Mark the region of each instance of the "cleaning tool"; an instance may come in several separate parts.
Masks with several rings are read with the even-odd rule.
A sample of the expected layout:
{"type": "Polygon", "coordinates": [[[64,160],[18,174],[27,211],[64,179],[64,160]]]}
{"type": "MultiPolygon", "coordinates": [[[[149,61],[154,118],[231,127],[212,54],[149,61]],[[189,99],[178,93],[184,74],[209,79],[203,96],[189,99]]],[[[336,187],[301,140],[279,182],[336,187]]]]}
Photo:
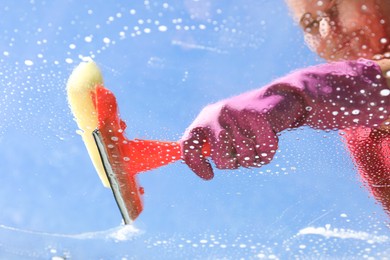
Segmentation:
{"type": "MultiPolygon", "coordinates": [[[[130,224],[139,216],[143,209],[143,203],[142,196],[145,190],[138,184],[137,174],[177,161],[181,158],[181,148],[179,142],[172,142],[152,140],[128,140],[125,135],[126,123],[120,118],[116,99],[113,93],[104,86],[103,77],[97,65],[93,61],[83,62],[74,69],[67,82],[67,92],[69,105],[79,128],[81,135],[94,166],[104,186],[111,188],[125,224],[130,224]]],[[[207,142],[203,147],[203,155],[210,156],[210,148],[207,142]]]]}

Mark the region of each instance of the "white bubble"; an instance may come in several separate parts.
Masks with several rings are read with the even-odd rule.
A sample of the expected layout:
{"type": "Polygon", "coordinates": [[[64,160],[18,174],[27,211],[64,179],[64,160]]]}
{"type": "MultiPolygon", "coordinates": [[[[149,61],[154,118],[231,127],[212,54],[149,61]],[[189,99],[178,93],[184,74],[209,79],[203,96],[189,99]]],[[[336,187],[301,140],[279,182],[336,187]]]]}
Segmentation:
{"type": "Polygon", "coordinates": [[[73,63],[73,60],[70,58],[66,58],[65,61],[66,63],[71,64],[73,63]]]}
{"type": "Polygon", "coordinates": [[[60,256],[54,256],[50,258],[53,260],[63,260],[64,258],[60,256]]]}
{"type": "Polygon", "coordinates": [[[4,56],[9,56],[9,52],[5,51],[3,53],[4,56]]]}
{"type": "Polygon", "coordinates": [[[79,57],[82,61],[87,62],[93,61],[93,56],[89,57],[91,56],[84,56],[80,55],[79,57]]]}
{"type": "Polygon", "coordinates": [[[359,115],[360,114],[360,110],[356,109],[352,111],[352,114],[355,115],[359,115]]]}
{"type": "Polygon", "coordinates": [[[150,33],[151,31],[151,29],[149,28],[145,28],[144,31],[146,33],[150,33]]]}
{"type": "Polygon", "coordinates": [[[380,91],[380,95],[385,97],[390,95],[390,89],[384,89],[380,91]]]}
{"type": "Polygon", "coordinates": [[[107,37],[105,37],[104,39],[103,37],[103,42],[107,44],[108,44],[112,41],[107,37]]]}
{"type": "Polygon", "coordinates": [[[92,42],[92,36],[87,36],[84,38],[85,42],[92,42]]]}
{"type": "Polygon", "coordinates": [[[69,47],[71,49],[75,49],[76,47],[76,45],[74,44],[70,44],[69,47]]]}
{"type": "Polygon", "coordinates": [[[164,32],[168,30],[167,26],[162,25],[161,24],[158,28],[159,31],[164,32]]]}
{"type": "Polygon", "coordinates": [[[199,27],[199,29],[203,30],[207,28],[206,27],[204,24],[200,24],[199,27]]]}
{"type": "Polygon", "coordinates": [[[131,16],[132,15],[136,14],[136,10],[135,9],[131,9],[130,12],[131,16]]]}
{"type": "Polygon", "coordinates": [[[33,61],[29,60],[25,60],[24,62],[26,66],[32,66],[34,64],[33,61]]]}

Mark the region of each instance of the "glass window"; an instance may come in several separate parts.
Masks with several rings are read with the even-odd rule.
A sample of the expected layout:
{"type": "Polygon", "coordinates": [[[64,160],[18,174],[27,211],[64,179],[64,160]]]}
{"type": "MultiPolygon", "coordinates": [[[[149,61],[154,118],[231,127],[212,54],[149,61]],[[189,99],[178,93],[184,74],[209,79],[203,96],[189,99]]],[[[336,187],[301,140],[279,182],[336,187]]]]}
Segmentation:
{"type": "Polygon", "coordinates": [[[297,69],[326,62],[306,46],[303,32],[283,1],[246,0],[240,1],[197,0],[171,1],[34,1],[17,1],[3,0],[0,8],[2,32],[0,38],[0,254],[1,258],[106,259],[182,259],[201,258],[252,259],[319,258],[357,258],[380,259],[390,255],[390,235],[387,215],[361,181],[353,162],[338,131],[322,131],[306,127],[283,131],[279,136],[279,147],[272,162],[260,168],[229,170],[216,170],[212,181],[201,180],[181,161],[138,175],[139,184],[145,189],[143,212],[132,225],[123,226],[120,214],[111,191],[103,186],[93,166],[80,136],[66,98],[66,82],[73,69],[82,61],[92,58],[103,72],[105,86],[115,93],[122,118],[127,124],[126,134],[129,139],[179,140],[185,130],[205,105],[263,86],[297,69]]]}

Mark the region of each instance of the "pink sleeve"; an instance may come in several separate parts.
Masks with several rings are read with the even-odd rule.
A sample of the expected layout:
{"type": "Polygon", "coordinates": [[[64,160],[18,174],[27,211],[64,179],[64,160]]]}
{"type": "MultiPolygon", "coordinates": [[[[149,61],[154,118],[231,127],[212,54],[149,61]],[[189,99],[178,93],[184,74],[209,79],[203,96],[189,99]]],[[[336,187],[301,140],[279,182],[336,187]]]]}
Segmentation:
{"type": "MultiPolygon", "coordinates": [[[[339,129],[359,125],[363,126],[376,127],[384,123],[389,118],[390,106],[390,97],[388,93],[389,88],[379,66],[372,61],[361,59],[357,61],[339,62],[320,65],[300,70],[281,78],[257,92],[258,103],[251,103],[260,106],[263,111],[267,111],[266,115],[275,132],[279,132],[285,129],[302,125],[307,125],[319,129],[339,129]]],[[[249,99],[254,94],[247,93],[249,99]]],[[[241,99],[241,105],[246,104],[241,99]]],[[[254,108],[259,111],[259,107],[254,108]]]]}

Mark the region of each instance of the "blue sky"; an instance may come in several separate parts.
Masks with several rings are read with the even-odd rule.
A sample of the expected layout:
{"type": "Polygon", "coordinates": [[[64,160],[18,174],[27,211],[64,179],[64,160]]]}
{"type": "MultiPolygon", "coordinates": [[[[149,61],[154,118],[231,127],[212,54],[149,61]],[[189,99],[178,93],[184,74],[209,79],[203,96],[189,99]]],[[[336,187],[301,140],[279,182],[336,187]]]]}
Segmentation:
{"type": "Polygon", "coordinates": [[[360,183],[351,160],[345,150],[337,132],[325,133],[306,128],[283,133],[280,137],[280,148],[274,161],[261,169],[217,171],[214,180],[206,182],[199,179],[181,162],[139,175],[139,179],[146,192],[144,197],[145,209],[134,225],[135,233],[130,230],[125,238],[119,236],[121,219],[110,191],[102,186],[87,155],[66,101],[65,83],[73,68],[85,57],[92,56],[103,72],[106,84],[117,96],[122,118],[127,122],[127,137],[168,140],[177,140],[204,105],[262,86],[293,70],[322,62],[304,44],[301,33],[290,17],[283,1],[245,1],[186,0],[182,1],[140,1],[133,3],[98,1],[3,1],[0,11],[3,32],[0,36],[0,179],[0,256],[10,258],[47,258],[51,256],[72,256],[76,258],[107,258],[111,259],[154,258],[166,259],[206,257],[215,258],[269,258],[335,256],[341,257],[364,256],[380,257],[387,255],[390,242],[386,216],[360,183]]]}

